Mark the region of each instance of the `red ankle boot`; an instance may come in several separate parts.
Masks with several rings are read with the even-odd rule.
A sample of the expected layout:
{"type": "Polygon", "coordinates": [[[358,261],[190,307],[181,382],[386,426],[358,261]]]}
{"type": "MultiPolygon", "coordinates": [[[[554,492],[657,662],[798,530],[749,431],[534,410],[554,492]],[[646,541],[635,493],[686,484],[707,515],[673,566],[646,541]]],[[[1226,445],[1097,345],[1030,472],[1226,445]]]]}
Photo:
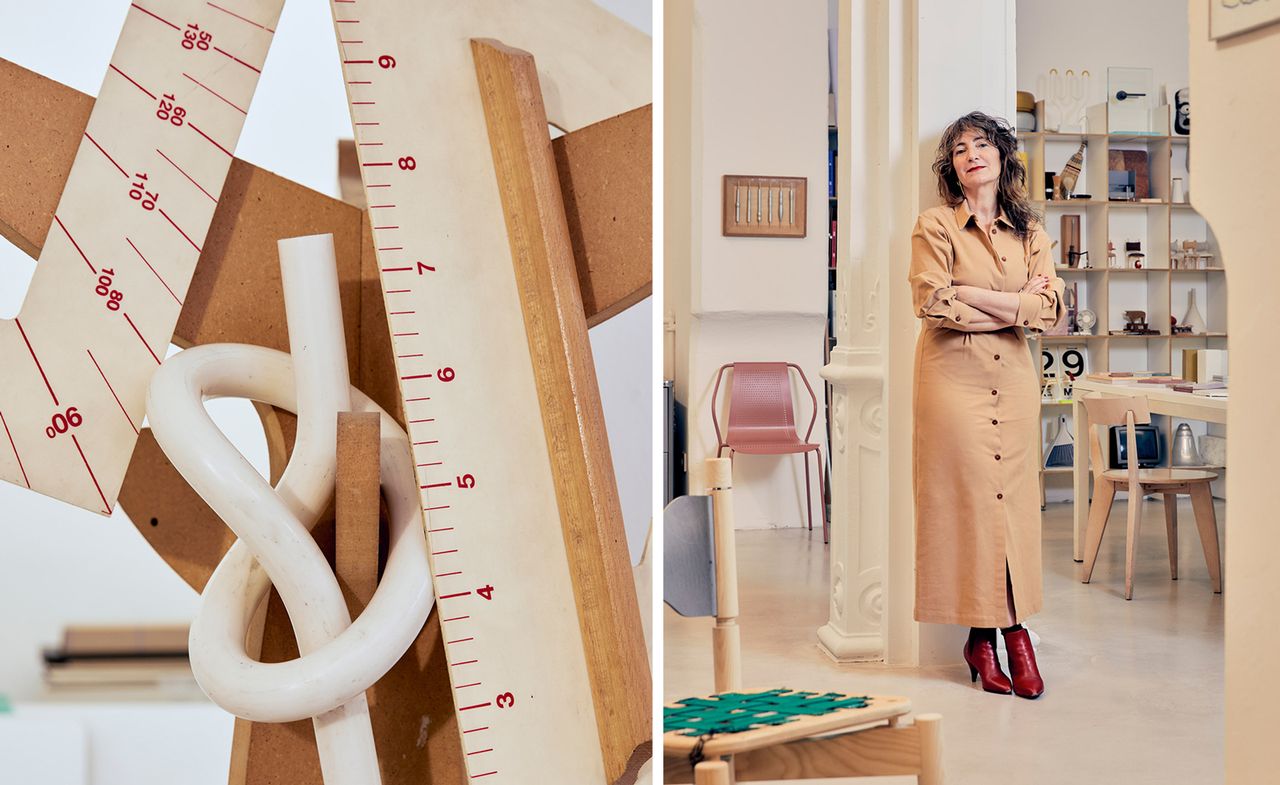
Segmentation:
{"type": "Polygon", "coordinates": [[[996,652],[995,630],[984,631],[976,628],[972,628],[963,652],[964,658],[970,669],[972,681],[977,681],[978,676],[981,676],[983,689],[988,692],[1000,694],[1009,694],[1012,690],[1010,680],[1001,669],[996,652]]]}
{"type": "Polygon", "coordinates": [[[1044,693],[1044,683],[1038,669],[1034,651],[1028,632],[1023,628],[1012,632],[1005,633],[1005,638],[1008,660],[1014,693],[1020,697],[1031,699],[1037,698],[1044,693]]]}

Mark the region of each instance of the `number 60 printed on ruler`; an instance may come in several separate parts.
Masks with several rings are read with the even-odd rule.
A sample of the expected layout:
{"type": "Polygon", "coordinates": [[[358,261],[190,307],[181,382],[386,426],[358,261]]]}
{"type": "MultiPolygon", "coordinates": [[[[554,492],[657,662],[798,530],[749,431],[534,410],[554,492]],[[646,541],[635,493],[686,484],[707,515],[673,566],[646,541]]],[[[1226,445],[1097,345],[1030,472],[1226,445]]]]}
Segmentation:
{"type": "Polygon", "coordinates": [[[0,321],[0,478],[106,515],[115,504],[143,420],[146,389],[167,348],[210,225],[284,0],[140,0],[132,2],[18,318],[0,321]]]}

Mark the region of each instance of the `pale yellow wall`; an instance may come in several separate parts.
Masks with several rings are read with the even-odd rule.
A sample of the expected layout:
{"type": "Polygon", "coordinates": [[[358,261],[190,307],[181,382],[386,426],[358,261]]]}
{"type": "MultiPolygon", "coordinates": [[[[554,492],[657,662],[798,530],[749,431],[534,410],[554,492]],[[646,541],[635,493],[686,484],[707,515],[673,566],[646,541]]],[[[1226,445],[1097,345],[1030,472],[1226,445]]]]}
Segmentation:
{"type": "Polygon", "coordinates": [[[1228,476],[1229,520],[1225,534],[1226,735],[1227,785],[1256,785],[1280,781],[1273,744],[1280,722],[1276,719],[1280,698],[1280,672],[1276,667],[1280,646],[1280,606],[1280,528],[1276,516],[1275,450],[1280,432],[1280,368],[1274,359],[1277,339],[1275,297],[1280,288],[1280,258],[1275,227],[1280,169],[1280,23],[1218,43],[1207,40],[1209,0],[1190,0],[1190,75],[1193,99],[1190,196],[1193,205],[1210,223],[1220,244],[1230,291],[1228,326],[1231,358],[1228,427],[1228,476]]]}

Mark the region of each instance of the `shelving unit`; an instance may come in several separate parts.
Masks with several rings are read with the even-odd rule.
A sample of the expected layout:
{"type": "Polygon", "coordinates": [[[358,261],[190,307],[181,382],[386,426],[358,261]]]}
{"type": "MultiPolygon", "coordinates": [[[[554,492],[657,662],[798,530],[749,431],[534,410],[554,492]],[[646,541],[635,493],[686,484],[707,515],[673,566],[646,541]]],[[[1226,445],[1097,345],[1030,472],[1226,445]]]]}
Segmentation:
{"type": "MultiPolygon", "coordinates": [[[[1190,193],[1191,179],[1187,168],[1188,136],[1170,135],[1167,116],[1157,134],[1110,134],[1100,131],[1106,128],[1105,104],[1088,113],[1088,131],[1072,133],[1019,132],[1019,144],[1028,161],[1028,185],[1033,195],[1042,195],[1045,170],[1059,172],[1084,140],[1087,144],[1083,167],[1074,192],[1090,194],[1090,199],[1051,200],[1032,199],[1034,207],[1043,213],[1046,232],[1057,243],[1053,249],[1056,271],[1068,287],[1078,285],[1080,308],[1089,308],[1098,318],[1092,334],[1033,336],[1029,344],[1033,355],[1058,354],[1066,347],[1079,347],[1085,360],[1085,373],[1112,371],[1152,371],[1180,376],[1183,349],[1227,349],[1227,290],[1224,269],[1171,269],[1172,251],[1181,240],[1207,241],[1216,255],[1219,247],[1208,225],[1190,204],[1171,202],[1173,178],[1182,178],[1185,193],[1190,193]],[[1113,150],[1141,150],[1147,153],[1151,201],[1108,201],[1109,154],[1113,150]],[[1090,268],[1067,267],[1061,235],[1062,215],[1080,215],[1080,237],[1090,268]],[[1125,241],[1141,241],[1145,259],[1142,269],[1108,269],[1108,241],[1114,243],[1118,259],[1125,259],[1125,241]],[[1200,334],[1172,334],[1170,316],[1183,323],[1191,290],[1208,329],[1200,334]],[[1110,334],[1123,328],[1125,310],[1144,310],[1153,335],[1110,334]]],[[[1053,417],[1070,414],[1068,400],[1042,404],[1041,440],[1048,438],[1053,417]]],[[[1071,472],[1068,466],[1041,469],[1042,501],[1046,475],[1071,472]]],[[[1178,423],[1156,416],[1157,423],[1169,437],[1178,423]]],[[[1193,424],[1193,429],[1203,434],[1203,425],[1193,424]]]]}

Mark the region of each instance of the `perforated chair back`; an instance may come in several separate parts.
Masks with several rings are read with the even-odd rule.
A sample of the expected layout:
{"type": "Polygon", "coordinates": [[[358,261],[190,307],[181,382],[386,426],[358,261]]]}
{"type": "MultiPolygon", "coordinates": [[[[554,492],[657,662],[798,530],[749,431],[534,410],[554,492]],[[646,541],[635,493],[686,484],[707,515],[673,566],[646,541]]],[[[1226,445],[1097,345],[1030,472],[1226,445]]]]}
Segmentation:
{"type": "Polygon", "coordinates": [[[800,367],[794,363],[772,362],[740,362],[722,366],[718,374],[713,397],[713,420],[719,445],[740,452],[759,454],[786,454],[805,450],[816,420],[816,395],[800,367]],[[812,409],[811,419],[803,440],[798,434],[789,372],[793,367],[810,393],[812,409]],[[719,388],[725,369],[733,368],[730,395],[728,433],[722,437],[715,408],[719,388]]]}

